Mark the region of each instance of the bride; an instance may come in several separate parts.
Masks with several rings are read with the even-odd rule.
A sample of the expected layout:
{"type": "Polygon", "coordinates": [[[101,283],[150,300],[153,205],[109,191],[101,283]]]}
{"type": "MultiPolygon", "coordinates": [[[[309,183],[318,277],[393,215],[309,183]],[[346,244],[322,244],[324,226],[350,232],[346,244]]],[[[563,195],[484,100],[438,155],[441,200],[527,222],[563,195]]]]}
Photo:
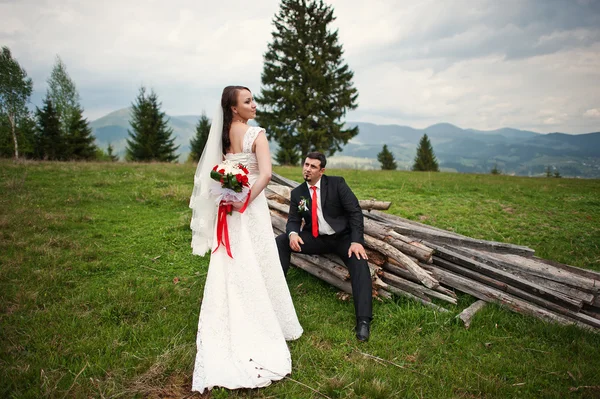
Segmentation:
{"type": "Polygon", "coordinates": [[[291,373],[291,356],[285,340],[299,339],[302,333],[280,263],[266,198],[263,191],[271,178],[271,158],[264,128],[247,126],[247,121],[256,116],[256,105],[249,89],[241,86],[228,86],[223,90],[221,102],[213,119],[208,139],[195,174],[194,189],[190,202],[193,213],[191,224],[193,254],[203,256],[210,249],[218,248],[211,256],[200,312],[197,337],[197,351],[193,376],[192,390],[202,392],[217,386],[231,389],[263,387],[291,373]],[[227,218],[231,253],[231,258],[223,246],[217,248],[215,236],[217,207],[214,196],[210,195],[210,170],[225,159],[241,163],[248,169],[251,188],[247,208],[240,214],[245,202],[229,202],[235,211],[227,218]]]}

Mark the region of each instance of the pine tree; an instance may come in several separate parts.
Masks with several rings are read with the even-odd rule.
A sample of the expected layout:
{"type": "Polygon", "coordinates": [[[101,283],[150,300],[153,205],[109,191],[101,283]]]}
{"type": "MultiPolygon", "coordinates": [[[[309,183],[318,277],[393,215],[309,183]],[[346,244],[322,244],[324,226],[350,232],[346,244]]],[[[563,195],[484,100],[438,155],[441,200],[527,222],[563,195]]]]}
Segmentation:
{"type": "Polygon", "coordinates": [[[211,125],[210,121],[207,117],[205,113],[203,112],[197,123],[196,128],[196,135],[190,141],[190,149],[191,147],[190,159],[194,162],[198,162],[201,156],[209,136],[211,125]]]}
{"type": "Polygon", "coordinates": [[[128,130],[129,136],[127,140],[127,159],[134,161],[139,161],[148,162],[152,161],[167,162],[171,162],[177,159],[175,152],[179,147],[174,145],[173,130],[168,127],[168,121],[165,113],[161,111],[157,95],[152,90],[150,94],[146,94],[146,88],[141,86],[136,102],[132,104],[132,112],[130,123],[132,129],[128,130]]]}
{"type": "Polygon", "coordinates": [[[419,143],[417,150],[417,152],[412,170],[415,171],[439,171],[438,163],[433,151],[433,149],[429,140],[427,134],[424,134],[419,143]]]}
{"type": "MultiPolygon", "coordinates": [[[[28,125],[26,120],[30,117],[26,105],[32,92],[33,86],[32,79],[27,77],[27,73],[13,57],[8,47],[3,46],[0,52],[0,118],[8,122],[10,132],[12,136],[14,155],[15,159],[19,159],[19,141],[25,133],[22,128],[28,125]]],[[[6,133],[4,128],[0,133],[6,133]]],[[[3,126],[5,122],[0,122],[3,126]]]]}
{"type": "Polygon", "coordinates": [[[66,147],[60,129],[60,123],[57,112],[53,105],[52,101],[48,96],[44,100],[42,109],[37,108],[36,112],[37,122],[36,142],[34,154],[36,158],[50,160],[62,160],[66,158],[66,147]]]}
{"type": "Polygon", "coordinates": [[[114,149],[111,143],[109,143],[107,149],[107,155],[109,159],[111,162],[115,162],[119,160],[119,157],[115,154],[114,153],[114,149]]]}
{"type": "Polygon", "coordinates": [[[376,155],[378,160],[381,164],[381,169],[384,170],[395,170],[397,169],[397,165],[394,158],[393,154],[389,151],[387,145],[384,145],[382,151],[376,155]]]}
{"type": "Polygon", "coordinates": [[[353,73],[342,58],[343,50],[338,38],[338,30],[331,30],[331,23],[335,20],[332,7],[327,5],[321,0],[282,0],[278,14],[274,18],[275,29],[272,33],[272,40],[264,57],[261,94],[255,97],[261,106],[257,114],[257,122],[266,129],[269,139],[273,139],[280,145],[276,157],[279,163],[295,165],[307,153],[316,149],[331,156],[351,139],[358,134],[358,127],[344,129],[343,118],[348,110],[356,109],[358,93],[352,84],[353,73]]]}
{"type": "Polygon", "coordinates": [[[501,172],[498,168],[496,163],[492,169],[491,169],[490,173],[493,175],[497,175],[501,174],[501,172]]]}
{"type": "Polygon", "coordinates": [[[87,119],[83,118],[82,111],[79,107],[76,107],[71,115],[71,120],[69,124],[65,138],[66,154],[66,159],[75,160],[88,160],[95,159],[97,149],[94,143],[95,139],[92,133],[92,129],[89,127],[87,119]]]}
{"type": "Polygon", "coordinates": [[[296,149],[296,145],[290,140],[279,143],[279,148],[275,154],[275,158],[276,162],[280,165],[297,165],[301,159],[300,155],[296,149]]]}

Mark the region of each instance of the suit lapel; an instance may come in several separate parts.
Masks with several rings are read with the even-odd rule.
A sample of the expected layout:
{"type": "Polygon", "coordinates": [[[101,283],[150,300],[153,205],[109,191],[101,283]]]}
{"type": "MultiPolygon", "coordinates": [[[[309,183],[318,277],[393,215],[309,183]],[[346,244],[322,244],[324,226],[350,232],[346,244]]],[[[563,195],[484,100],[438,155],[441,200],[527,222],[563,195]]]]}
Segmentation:
{"type": "MultiPolygon", "coordinates": [[[[302,195],[309,199],[310,201],[311,199],[311,193],[309,188],[308,183],[304,182],[303,185],[303,193],[302,195]]],[[[310,207],[309,208],[310,210],[310,207]]]]}
{"type": "Polygon", "coordinates": [[[324,174],[321,178],[321,186],[320,184],[321,194],[320,198],[321,202],[320,204],[323,212],[323,215],[325,215],[325,211],[324,205],[326,201],[328,190],[327,178],[324,174]]]}
{"type": "Polygon", "coordinates": [[[309,203],[308,204],[308,209],[306,213],[308,213],[310,216],[311,210],[312,198],[309,187],[307,182],[305,182],[303,183],[302,192],[303,190],[302,196],[303,196],[308,199],[309,203]]]}

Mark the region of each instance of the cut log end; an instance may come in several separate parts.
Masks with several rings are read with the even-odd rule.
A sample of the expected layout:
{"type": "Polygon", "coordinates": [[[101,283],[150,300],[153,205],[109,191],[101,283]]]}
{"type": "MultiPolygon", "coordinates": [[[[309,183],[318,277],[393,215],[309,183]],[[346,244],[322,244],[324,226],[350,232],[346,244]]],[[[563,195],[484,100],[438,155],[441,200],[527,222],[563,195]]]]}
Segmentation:
{"type": "Polygon", "coordinates": [[[461,312],[457,317],[458,318],[463,321],[465,329],[469,329],[471,321],[474,315],[486,305],[486,302],[482,300],[478,300],[468,307],[461,312]]]}

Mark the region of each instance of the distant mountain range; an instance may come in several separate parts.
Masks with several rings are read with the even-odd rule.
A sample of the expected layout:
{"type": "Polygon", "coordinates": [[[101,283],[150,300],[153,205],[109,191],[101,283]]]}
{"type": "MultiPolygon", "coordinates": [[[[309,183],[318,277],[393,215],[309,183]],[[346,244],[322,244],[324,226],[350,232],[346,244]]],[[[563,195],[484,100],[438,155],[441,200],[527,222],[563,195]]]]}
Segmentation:
{"type": "MultiPolygon", "coordinates": [[[[359,134],[344,147],[342,152],[328,159],[328,166],[342,168],[379,169],[380,165],[376,158],[385,143],[393,153],[400,169],[411,169],[419,139],[426,133],[429,137],[442,170],[472,173],[488,173],[495,165],[502,173],[531,176],[544,175],[547,167],[558,171],[562,176],[600,178],[600,132],[576,135],[560,133],[541,134],[536,132],[507,128],[488,131],[465,129],[444,122],[422,129],[398,125],[379,125],[361,122],[346,122],[350,126],[359,126],[359,134]]],[[[110,142],[117,153],[123,156],[128,135],[130,109],[126,108],[111,113],[90,123],[96,137],[97,144],[105,149],[110,142]]],[[[200,116],[195,115],[169,116],[179,150],[181,161],[185,161],[189,152],[189,143],[195,132],[195,126],[200,116]]],[[[273,142],[272,152],[278,147],[273,142]]]]}

